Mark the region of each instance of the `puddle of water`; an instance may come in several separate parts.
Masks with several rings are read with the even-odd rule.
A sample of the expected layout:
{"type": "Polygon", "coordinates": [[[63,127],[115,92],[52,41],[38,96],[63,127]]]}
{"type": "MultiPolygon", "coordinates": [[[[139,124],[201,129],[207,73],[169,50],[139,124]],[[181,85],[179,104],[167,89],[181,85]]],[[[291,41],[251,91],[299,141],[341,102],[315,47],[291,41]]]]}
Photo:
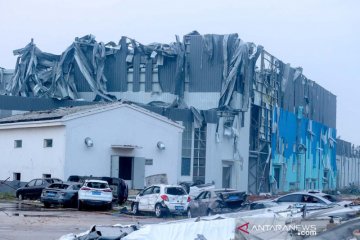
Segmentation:
{"type": "Polygon", "coordinates": [[[27,211],[42,211],[42,207],[37,205],[21,203],[16,203],[15,202],[14,207],[16,210],[27,211]]]}

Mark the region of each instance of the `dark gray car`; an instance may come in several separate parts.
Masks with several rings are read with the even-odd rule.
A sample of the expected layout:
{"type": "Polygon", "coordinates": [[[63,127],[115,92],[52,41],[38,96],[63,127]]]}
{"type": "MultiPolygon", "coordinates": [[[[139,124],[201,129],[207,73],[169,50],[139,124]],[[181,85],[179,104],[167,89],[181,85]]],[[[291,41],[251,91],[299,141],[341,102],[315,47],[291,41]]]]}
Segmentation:
{"type": "Polygon", "coordinates": [[[16,197],[20,200],[22,200],[26,198],[35,199],[39,199],[44,188],[53,183],[60,182],[62,182],[62,180],[55,178],[45,178],[41,179],[34,179],[32,180],[23,187],[17,189],[16,192],[16,197]]]}
{"type": "Polygon", "coordinates": [[[77,207],[78,197],[78,192],[82,185],[82,183],[74,182],[68,182],[64,183],[54,183],[50,185],[42,191],[41,197],[41,201],[44,205],[46,207],[51,207],[49,206],[53,204],[55,205],[59,205],[69,207],[77,207]]]}
{"type": "Polygon", "coordinates": [[[231,189],[211,189],[213,190],[204,191],[199,194],[195,199],[191,200],[188,207],[187,212],[189,218],[194,217],[211,215],[216,214],[226,213],[235,211],[241,208],[245,201],[247,196],[245,192],[241,192],[231,189]]]}

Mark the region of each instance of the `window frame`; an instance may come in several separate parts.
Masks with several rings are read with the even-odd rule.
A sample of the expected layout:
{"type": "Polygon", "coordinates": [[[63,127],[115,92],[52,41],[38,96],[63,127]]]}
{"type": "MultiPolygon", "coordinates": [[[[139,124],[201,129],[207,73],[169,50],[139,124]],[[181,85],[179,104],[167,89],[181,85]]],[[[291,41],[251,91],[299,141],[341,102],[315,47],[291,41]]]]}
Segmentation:
{"type": "Polygon", "coordinates": [[[43,140],[43,147],[46,148],[52,148],[53,146],[53,139],[51,138],[47,138],[43,140]]]}
{"type": "Polygon", "coordinates": [[[15,140],[14,141],[14,148],[22,148],[22,139],[17,139],[15,140]]]}

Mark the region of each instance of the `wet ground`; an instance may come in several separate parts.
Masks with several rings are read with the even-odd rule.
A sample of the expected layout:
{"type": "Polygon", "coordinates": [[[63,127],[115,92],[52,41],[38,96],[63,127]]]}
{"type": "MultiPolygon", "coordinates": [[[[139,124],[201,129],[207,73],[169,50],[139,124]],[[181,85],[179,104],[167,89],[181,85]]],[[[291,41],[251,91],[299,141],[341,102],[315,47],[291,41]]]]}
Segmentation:
{"type": "Polygon", "coordinates": [[[29,201],[0,201],[0,239],[5,240],[20,240],[24,239],[29,240],[45,240],[58,239],[63,235],[70,233],[80,233],[90,229],[91,226],[96,225],[132,224],[140,223],[141,224],[150,224],[174,220],[180,217],[170,217],[159,219],[151,215],[134,216],[125,214],[120,214],[118,210],[108,211],[93,209],[89,209],[85,211],[81,211],[71,208],[59,208],[55,207],[49,208],[43,208],[39,202],[29,201]]]}

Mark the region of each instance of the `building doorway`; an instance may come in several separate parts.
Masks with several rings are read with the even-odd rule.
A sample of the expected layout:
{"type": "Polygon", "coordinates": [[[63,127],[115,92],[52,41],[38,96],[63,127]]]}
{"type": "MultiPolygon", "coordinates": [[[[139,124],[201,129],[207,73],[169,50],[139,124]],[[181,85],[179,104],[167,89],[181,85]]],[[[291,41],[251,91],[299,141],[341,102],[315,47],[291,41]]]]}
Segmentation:
{"type": "Polygon", "coordinates": [[[132,180],[133,166],[133,158],[131,157],[124,157],[120,156],[119,159],[119,175],[118,177],[123,179],[126,180],[132,180]]]}
{"type": "Polygon", "coordinates": [[[111,158],[111,167],[110,171],[111,173],[111,177],[121,178],[121,179],[125,180],[128,185],[130,189],[142,189],[144,186],[145,162],[145,158],[141,157],[134,157],[124,156],[112,155],[111,158]]]}

